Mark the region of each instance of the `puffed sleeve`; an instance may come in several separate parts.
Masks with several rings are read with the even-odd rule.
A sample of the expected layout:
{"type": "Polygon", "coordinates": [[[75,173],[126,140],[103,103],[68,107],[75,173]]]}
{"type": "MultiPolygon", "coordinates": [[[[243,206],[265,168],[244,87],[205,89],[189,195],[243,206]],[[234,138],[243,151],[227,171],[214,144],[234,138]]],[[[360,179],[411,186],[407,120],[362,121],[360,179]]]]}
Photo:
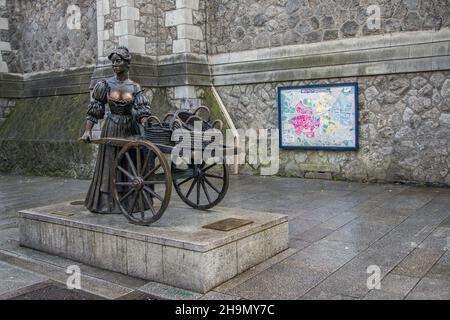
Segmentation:
{"type": "Polygon", "coordinates": [[[145,96],[144,91],[138,85],[137,87],[137,92],[135,93],[134,102],[134,114],[136,121],[140,122],[140,120],[144,117],[148,117],[151,115],[151,111],[148,98],[145,96]]]}
{"type": "Polygon", "coordinates": [[[105,105],[107,101],[107,97],[108,85],[105,80],[100,80],[102,81],[97,82],[93,89],[91,102],[90,102],[88,110],[86,119],[91,121],[97,123],[99,119],[103,119],[105,112],[105,105]]]}

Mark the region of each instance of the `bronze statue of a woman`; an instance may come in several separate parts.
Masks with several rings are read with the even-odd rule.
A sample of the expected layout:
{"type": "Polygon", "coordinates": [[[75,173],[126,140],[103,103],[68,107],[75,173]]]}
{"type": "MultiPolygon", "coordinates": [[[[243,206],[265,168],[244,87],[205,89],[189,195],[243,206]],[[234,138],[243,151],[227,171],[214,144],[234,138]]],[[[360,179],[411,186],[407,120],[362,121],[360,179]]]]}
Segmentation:
{"type": "MultiPolygon", "coordinates": [[[[93,90],[92,97],[87,114],[87,119],[85,131],[81,139],[88,144],[92,139],[92,129],[95,123],[104,118],[105,114],[105,104],[109,105],[110,111],[107,115],[101,133],[101,137],[119,137],[123,138],[140,134],[138,123],[144,125],[151,113],[148,99],[139,85],[129,79],[129,65],[131,61],[131,55],[126,47],[118,47],[107,57],[112,63],[115,76],[109,79],[98,81],[93,90]]],[[[85,206],[89,211],[97,213],[121,213],[120,209],[113,196],[112,187],[112,164],[119,150],[116,146],[100,145],[93,178],[85,200],[85,206]]]]}

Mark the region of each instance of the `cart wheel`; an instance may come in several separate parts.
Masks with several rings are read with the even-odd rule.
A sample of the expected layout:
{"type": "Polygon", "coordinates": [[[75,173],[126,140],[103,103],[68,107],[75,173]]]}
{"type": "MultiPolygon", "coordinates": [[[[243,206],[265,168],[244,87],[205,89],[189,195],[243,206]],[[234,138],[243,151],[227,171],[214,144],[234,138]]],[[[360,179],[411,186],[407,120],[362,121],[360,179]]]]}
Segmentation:
{"type": "Polygon", "coordinates": [[[133,141],[123,146],[113,163],[113,188],[114,196],[122,212],[127,218],[132,223],[140,225],[148,225],[160,219],[168,205],[170,199],[172,188],[171,182],[172,178],[169,166],[165,158],[159,149],[153,143],[146,141],[133,141]]]}
{"type": "Polygon", "coordinates": [[[208,165],[204,162],[200,165],[190,164],[181,169],[176,167],[172,162],[173,182],[174,186],[177,193],[186,204],[196,209],[200,209],[204,210],[209,209],[217,205],[224,198],[228,188],[229,182],[229,173],[227,165],[224,163],[215,163],[208,165]]]}

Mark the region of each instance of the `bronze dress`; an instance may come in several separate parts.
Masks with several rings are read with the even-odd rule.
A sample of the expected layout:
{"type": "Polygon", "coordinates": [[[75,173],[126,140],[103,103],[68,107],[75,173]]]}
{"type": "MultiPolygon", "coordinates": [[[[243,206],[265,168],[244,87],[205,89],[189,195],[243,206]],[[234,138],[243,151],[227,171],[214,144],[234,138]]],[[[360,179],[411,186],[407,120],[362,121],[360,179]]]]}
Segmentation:
{"type": "MultiPolygon", "coordinates": [[[[138,124],[142,117],[146,117],[150,116],[150,109],[149,102],[138,84],[130,80],[120,81],[115,78],[110,79],[99,81],[95,86],[92,94],[92,98],[87,115],[87,119],[95,123],[104,118],[105,112],[105,105],[108,104],[110,111],[107,115],[101,133],[101,137],[127,137],[141,135],[138,124]]],[[[105,145],[100,145],[93,178],[85,200],[85,206],[91,212],[108,214],[111,213],[121,213],[118,205],[114,199],[112,188],[112,164],[121,148],[105,145]]],[[[123,165],[128,166],[125,162],[123,165]]]]}

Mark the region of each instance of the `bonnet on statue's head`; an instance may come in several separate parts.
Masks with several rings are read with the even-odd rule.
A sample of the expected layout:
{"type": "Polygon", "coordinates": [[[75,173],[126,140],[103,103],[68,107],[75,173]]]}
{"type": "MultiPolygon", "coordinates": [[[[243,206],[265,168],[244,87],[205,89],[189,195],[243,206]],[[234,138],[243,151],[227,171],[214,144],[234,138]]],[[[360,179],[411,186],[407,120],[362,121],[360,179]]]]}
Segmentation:
{"type": "Polygon", "coordinates": [[[108,59],[111,60],[113,55],[115,54],[119,56],[124,60],[126,60],[129,64],[131,61],[131,55],[127,47],[123,46],[119,46],[111,51],[112,52],[108,55],[108,59]]]}

